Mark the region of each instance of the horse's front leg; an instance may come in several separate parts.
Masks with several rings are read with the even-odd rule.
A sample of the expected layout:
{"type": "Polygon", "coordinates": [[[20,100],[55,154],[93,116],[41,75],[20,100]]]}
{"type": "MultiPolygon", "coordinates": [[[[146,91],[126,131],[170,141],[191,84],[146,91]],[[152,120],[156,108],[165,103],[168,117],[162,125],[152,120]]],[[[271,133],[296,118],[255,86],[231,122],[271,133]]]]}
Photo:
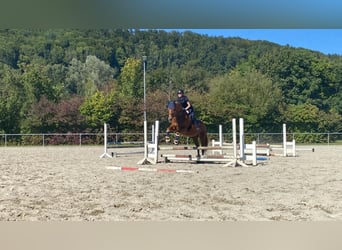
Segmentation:
{"type": "Polygon", "coordinates": [[[175,135],[174,144],[177,145],[179,144],[179,140],[180,136],[179,132],[176,132],[175,135]]]}
{"type": "MultiPolygon", "coordinates": [[[[170,134],[171,130],[169,129],[167,129],[166,132],[165,137],[165,141],[166,143],[170,143],[171,141],[170,134]]],[[[175,136],[174,143],[176,146],[179,142],[180,134],[177,132],[175,132],[175,136]]]]}
{"type": "Polygon", "coordinates": [[[176,137],[174,143],[174,144],[178,144],[179,139],[178,126],[177,126],[173,124],[169,126],[166,130],[165,139],[166,143],[170,143],[171,139],[170,138],[170,133],[172,132],[176,132],[176,137]]]}
{"type": "Polygon", "coordinates": [[[165,141],[166,143],[170,143],[171,139],[170,138],[170,128],[167,128],[165,136],[165,141]]]}
{"type": "Polygon", "coordinates": [[[176,129],[174,125],[170,125],[166,130],[165,139],[166,143],[170,143],[171,139],[170,138],[170,133],[176,131],[176,129]]]}

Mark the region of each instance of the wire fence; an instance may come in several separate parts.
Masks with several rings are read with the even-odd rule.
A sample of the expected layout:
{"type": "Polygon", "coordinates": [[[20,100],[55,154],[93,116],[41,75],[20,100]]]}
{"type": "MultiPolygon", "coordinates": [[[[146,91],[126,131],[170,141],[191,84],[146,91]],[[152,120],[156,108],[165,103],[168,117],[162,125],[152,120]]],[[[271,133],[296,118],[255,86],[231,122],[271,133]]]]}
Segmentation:
{"type": "MultiPolygon", "coordinates": [[[[39,146],[62,145],[103,145],[104,141],[104,133],[52,133],[50,134],[0,134],[0,146],[39,146]]],[[[297,143],[310,144],[342,144],[342,133],[287,133],[287,140],[289,141],[296,140],[297,143]]],[[[143,144],[144,138],[144,133],[107,133],[107,143],[120,146],[121,145],[136,144],[143,144]]],[[[254,140],[259,144],[263,144],[267,143],[272,144],[281,144],[283,140],[283,133],[245,133],[245,140],[247,144],[254,140]]],[[[232,133],[223,133],[223,140],[226,142],[232,142],[232,133]]],[[[219,139],[219,133],[209,133],[208,135],[209,141],[219,139]]],[[[181,143],[187,144],[192,143],[190,139],[185,137],[181,137],[181,143]]],[[[159,137],[162,143],[163,142],[164,134],[160,133],[159,137]]],[[[148,138],[152,138],[152,133],[148,133],[148,138]]]]}

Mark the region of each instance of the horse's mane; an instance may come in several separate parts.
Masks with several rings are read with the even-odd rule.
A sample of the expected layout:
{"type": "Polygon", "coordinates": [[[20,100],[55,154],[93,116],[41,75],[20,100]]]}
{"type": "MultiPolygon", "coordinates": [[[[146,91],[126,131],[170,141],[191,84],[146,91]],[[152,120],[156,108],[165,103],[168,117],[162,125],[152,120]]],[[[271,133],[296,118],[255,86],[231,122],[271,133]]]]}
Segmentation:
{"type": "Polygon", "coordinates": [[[176,112],[177,116],[185,116],[186,114],[186,112],[184,111],[182,106],[180,102],[176,100],[172,101],[170,101],[168,105],[168,108],[174,110],[176,112]]]}
{"type": "Polygon", "coordinates": [[[180,102],[176,100],[177,101],[174,101],[176,108],[175,106],[176,111],[182,111],[183,109],[183,108],[180,102]]]}
{"type": "Polygon", "coordinates": [[[177,112],[182,110],[182,106],[181,103],[176,100],[172,101],[169,101],[167,107],[169,108],[167,109],[172,109],[176,111],[177,111],[177,112]]]}

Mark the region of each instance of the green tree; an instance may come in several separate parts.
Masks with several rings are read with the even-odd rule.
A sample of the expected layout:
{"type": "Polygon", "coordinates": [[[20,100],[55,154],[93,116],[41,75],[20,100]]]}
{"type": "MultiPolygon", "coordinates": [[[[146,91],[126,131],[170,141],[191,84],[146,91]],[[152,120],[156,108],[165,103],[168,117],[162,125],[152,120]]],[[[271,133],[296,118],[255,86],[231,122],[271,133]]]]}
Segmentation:
{"type": "Polygon", "coordinates": [[[97,90],[93,95],[85,99],[85,100],[81,106],[80,109],[81,114],[85,117],[88,124],[93,128],[97,128],[101,127],[105,123],[109,123],[118,126],[117,120],[120,112],[120,108],[118,104],[118,100],[116,96],[116,92],[113,90],[107,94],[101,91],[97,90]]]}
{"type": "Polygon", "coordinates": [[[9,66],[0,64],[0,132],[9,133],[18,133],[20,128],[21,116],[21,110],[23,103],[23,91],[22,84],[20,78],[20,74],[18,70],[11,69],[9,66]]]}
{"type": "Polygon", "coordinates": [[[48,100],[44,95],[37,103],[33,104],[31,109],[29,111],[27,117],[22,125],[23,131],[29,133],[53,133],[60,132],[58,133],[77,132],[85,130],[85,120],[79,111],[80,106],[82,102],[81,98],[77,96],[69,97],[71,98],[60,100],[58,103],[48,100]]]}
{"type": "Polygon", "coordinates": [[[41,96],[46,96],[48,100],[52,100],[56,101],[59,97],[55,95],[54,83],[48,74],[48,66],[44,65],[36,64],[28,64],[23,67],[24,72],[22,76],[25,91],[28,99],[30,103],[34,103],[40,100],[41,96]]]}
{"type": "Polygon", "coordinates": [[[299,105],[288,105],[286,110],[284,114],[285,122],[291,127],[294,132],[334,132],[334,128],[337,128],[341,129],[341,115],[333,111],[329,112],[325,112],[321,110],[316,106],[311,104],[303,104],[299,105]]]}
{"type": "MultiPolygon", "coordinates": [[[[283,46],[265,41],[250,41],[238,38],[210,37],[190,32],[167,32],[160,30],[94,29],[2,29],[0,33],[0,63],[1,121],[0,130],[17,131],[19,126],[30,128],[30,115],[35,116],[36,129],[43,128],[37,109],[48,114],[43,105],[51,106],[51,113],[73,112],[72,108],[68,111],[68,103],[66,99],[73,99],[76,94],[81,100],[88,99],[98,90],[107,96],[112,91],[107,88],[114,80],[118,82],[114,92],[121,94],[114,98],[120,112],[115,114],[115,127],[127,130],[142,129],[143,93],[143,66],[141,60],[142,54],[147,56],[146,84],[147,90],[147,114],[150,119],[163,116],[166,100],[175,98],[175,89],[183,88],[194,104],[197,116],[202,119],[210,126],[214,126],[216,132],[218,123],[229,123],[232,116],[247,118],[246,126],[253,124],[253,130],[278,131],[281,123],[290,117],[287,111],[293,108],[288,105],[312,105],[318,108],[319,117],[325,120],[316,124],[315,131],[340,131],[339,118],[342,114],[342,57],[338,55],[327,55],[306,49],[283,46]],[[54,104],[60,107],[59,111],[52,108],[54,104]],[[275,89],[282,92],[280,98],[275,89]],[[13,114],[21,110],[17,116],[13,114]]],[[[49,130],[59,128],[64,130],[65,125],[57,125],[58,115],[47,118],[47,126],[53,126],[49,130]]],[[[305,131],[306,126],[300,126],[301,130],[305,131]]]]}
{"type": "Polygon", "coordinates": [[[307,103],[312,104],[322,109],[329,109],[329,107],[325,106],[326,102],[325,101],[330,96],[336,94],[336,87],[341,81],[341,74],[337,71],[338,67],[335,63],[335,65],[325,57],[318,53],[303,49],[295,49],[288,46],[285,47],[270,49],[258,59],[253,59],[254,66],[267,75],[278,84],[282,91],[285,102],[289,104],[303,104],[307,103]]]}
{"type": "Polygon", "coordinates": [[[245,118],[247,127],[249,123],[249,126],[254,129],[264,130],[269,128],[272,124],[277,122],[277,116],[281,99],[281,91],[274,85],[270,79],[253,69],[248,67],[246,68],[241,66],[233,71],[229,74],[215,78],[210,81],[210,88],[207,102],[210,109],[209,111],[216,124],[230,124],[231,118],[245,118]]]}
{"type": "Polygon", "coordinates": [[[99,59],[95,56],[87,56],[85,63],[83,63],[77,59],[73,59],[69,67],[66,79],[66,84],[71,93],[76,93],[82,96],[90,96],[97,90],[102,88],[106,84],[113,79],[114,69],[104,62],[99,59]]]}
{"type": "Polygon", "coordinates": [[[121,89],[121,93],[126,97],[139,98],[143,98],[143,65],[141,59],[129,58],[126,61],[125,65],[122,69],[122,70],[119,81],[121,89]]]}

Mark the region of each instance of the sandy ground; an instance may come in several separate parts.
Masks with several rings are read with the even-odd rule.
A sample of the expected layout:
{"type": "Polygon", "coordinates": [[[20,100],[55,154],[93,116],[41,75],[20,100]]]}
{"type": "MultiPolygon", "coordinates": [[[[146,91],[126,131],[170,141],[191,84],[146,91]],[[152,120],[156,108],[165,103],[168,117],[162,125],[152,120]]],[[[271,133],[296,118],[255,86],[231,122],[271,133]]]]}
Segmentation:
{"type": "MultiPolygon", "coordinates": [[[[307,151],[298,151],[298,157],[272,157],[262,165],[254,167],[223,167],[223,164],[201,163],[161,163],[147,168],[161,168],[194,170],[194,173],[177,173],[110,170],[105,167],[120,166],[136,167],[138,161],[144,158],[142,154],[99,159],[104,147],[70,146],[51,146],[47,147],[0,147],[0,221],[176,221],[313,221],[342,220],[342,146],[315,146],[315,152],[307,151]]],[[[123,152],[129,149],[115,150],[123,152]]]]}

